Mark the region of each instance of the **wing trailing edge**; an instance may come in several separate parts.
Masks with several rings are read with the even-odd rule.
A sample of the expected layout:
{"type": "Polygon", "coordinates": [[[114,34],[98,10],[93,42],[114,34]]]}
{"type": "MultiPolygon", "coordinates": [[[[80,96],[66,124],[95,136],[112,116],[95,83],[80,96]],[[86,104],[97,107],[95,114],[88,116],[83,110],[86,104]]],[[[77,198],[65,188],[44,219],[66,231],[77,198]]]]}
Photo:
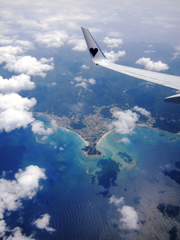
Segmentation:
{"type": "MultiPolygon", "coordinates": [[[[175,89],[180,90],[180,76],[176,76],[162,73],[155,72],[141,69],[125,66],[112,63],[107,59],[102,51],[91,34],[88,29],[82,27],[82,31],[87,44],[88,49],[93,62],[97,65],[99,65],[112,70],[131,76],[140,79],[154,83],[158,84],[175,89]]],[[[165,99],[166,102],[179,103],[180,103],[180,94],[178,94],[169,97],[165,99]]]]}

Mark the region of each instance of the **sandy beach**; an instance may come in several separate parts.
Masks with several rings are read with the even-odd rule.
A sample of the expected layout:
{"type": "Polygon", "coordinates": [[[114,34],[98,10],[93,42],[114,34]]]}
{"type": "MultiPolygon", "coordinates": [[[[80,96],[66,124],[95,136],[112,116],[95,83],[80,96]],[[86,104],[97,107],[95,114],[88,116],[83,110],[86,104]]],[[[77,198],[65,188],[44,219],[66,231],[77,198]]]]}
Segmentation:
{"type": "Polygon", "coordinates": [[[82,137],[81,135],[75,132],[74,131],[67,128],[66,128],[59,126],[60,127],[66,129],[68,131],[70,131],[78,135],[82,140],[85,144],[85,146],[89,146],[89,142],[87,141],[83,138],[82,137]]]}
{"type": "Polygon", "coordinates": [[[114,129],[104,134],[98,141],[96,145],[98,145],[102,139],[112,132],[114,129]]]}

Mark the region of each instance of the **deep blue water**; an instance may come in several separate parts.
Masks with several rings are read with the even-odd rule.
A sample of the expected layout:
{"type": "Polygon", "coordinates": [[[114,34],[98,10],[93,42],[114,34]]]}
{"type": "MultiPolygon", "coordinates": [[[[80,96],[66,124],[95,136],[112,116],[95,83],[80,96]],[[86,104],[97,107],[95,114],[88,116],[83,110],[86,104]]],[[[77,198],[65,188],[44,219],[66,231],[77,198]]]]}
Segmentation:
{"type": "MultiPolygon", "coordinates": [[[[23,233],[27,235],[34,233],[34,238],[39,239],[77,240],[100,239],[106,240],[125,239],[132,235],[134,239],[145,239],[148,235],[148,221],[152,213],[161,217],[156,211],[156,205],[160,202],[166,202],[170,200],[170,195],[174,194],[173,199],[174,204],[179,204],[179,185],[163,174],[163,169],[167,164],[173,169],[175,161],[179,161],[180,151],[180,135],[176,135],[146,127],[136,127],[135,133],[129,136],[123,136],[117,133],[112,132],[108,135],[99,143],[98,148],[102,150],[105,156],[104,159],[112,159],[108,163],[114,162],[118,163],[120,167],[120,172],[116,172],[117,176],[113,180],[116,184],[110,184],[109,188],[102,184],[100,186],[97,176],[99,171],[105,182],[113,179],[108,179],[109,170],[111,166],[102,168],[98,158],[85,158],[81,149],[85,144],[78,135],[65,129],[58,128],[57,132],[46,139],[42,141],[42,136],[33,135],[30,128],[15,130],[9,133],[4,132],[0,134],[0,145],[1,149],[0,154],[0,172],[5,171],[12,171],[7,174],[5,178],[10,180],[14,179],[14,175],[20,168],[24,170],[28,165],[36,165],[45,169],[47,179],[41,181],[42,190],[39,190],[35,197],[31,200],[23,199],[23,207],[5,218],[8,226],[12,229],[18,225],[23,229],[23,233]],[[124,197],[127,205],[134,207],[138,213],[140,221],[147,221],[146,225],[141,227],[140,235],[135,232],[123,235],[115,223],[119,222],[119,216],[114,207],[110,205],[108,197],[113,194],[118,198],[124,197]],[[38,229],[31,223],[45,213],[49,213],[51,217],[50,226],[57,230],[51,234],[44,230],[38,229]],[[129,165],[121,160],[117,153],[124,152],[133,158],[133,162],[129,165]],[[150,193],[154,211],[144,213],[145,209],[149,203],[147,197],[150,193]],[[129,137],[130,143],[126,144],[121,142],[122,137],[129,137]],[[165,191],[164,195],[160,194],[159,191],[165,191]],[[93,175],[87,175],[86,171],[93,175]]],[[[44,120],[48,125],[48,120],[44,118],[44,120]]],[[[173,226],[170,219],[169,226],[173,226]]],[[[152,234],[156,235],[155,229],[152,234]]],[[[161,224],[158,228],[162,229],[161,224]]],[[[156,222],[154,227],[157,228],[156,222]]]]}

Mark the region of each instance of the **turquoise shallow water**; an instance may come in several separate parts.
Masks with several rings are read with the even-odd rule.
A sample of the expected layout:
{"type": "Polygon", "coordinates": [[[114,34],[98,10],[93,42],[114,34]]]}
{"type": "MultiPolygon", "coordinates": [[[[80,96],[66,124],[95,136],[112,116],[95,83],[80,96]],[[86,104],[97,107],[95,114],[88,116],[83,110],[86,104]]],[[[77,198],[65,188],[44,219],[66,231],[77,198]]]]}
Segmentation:
{"type": "MultiPolygon", "coordinates": [[[[168,236],[168,230],[177,225],[176,220],[169,218],[165,218],[157,209],[158,203],[170,203],[174,205],[180,205],[179,195],[180,189],[178,184],[163,174],[164,169],[175,169],[174,162],[179,161],[180,151],[180,135],[175,135],[162,131],[146,127],[140,126],[134,130],[134,134],[126,136],[113,132],[109,134],[98,144],[98,148],[102,151],[105,156],[103,161],[97,158],[85,158],[81,149],[85,144],[77,134],[59,127],[55,134],[50,135],[47,139],[42,139],[42,136],[33,135],[30,128],[16,130],[9,133],[0,133],[1,159],[0,171],[13,171],[6,175],[6,179],[12,179],[19,168],[23,169],[30,165],[36,165],[46,170],[47,179],[40,181],[43,189],[38,191],[37,195],[31,200],[23,200],[23,208],[6,216],[6,222],[11,229],[19,225],[23,229],[25,234],[30,235],[33,231],[37,239],[104,239],[147,239],[151,236],[163,239],[168,236]],[[140,228],[139,233],[132,231],[125,234],[117,227],[120,217],[115,208],[109,204],[109,196],[114,194],[116,198],[124,197],[126,205],[133,207],[137,211],[139,218],[139,222],[145,222],[140,228]],[[50,226],[57,230],[51,234],[46,232],[46,230],[40,230],[30,223],[45,213],[49,213],[51,217],[50,226]],[[132,160],[129,164],[120,157],[119,152],[127,154],[132,160]],[[123,137],[127,137],[130,141],[129,143],[120,142],[123,137]],[[117,166],[121,170],[117,171],[117,166]],[[110,184],[108,187],[108,180],[110,184]]],[[[48,119],[42,118],[48,126],[48,119]]]]}

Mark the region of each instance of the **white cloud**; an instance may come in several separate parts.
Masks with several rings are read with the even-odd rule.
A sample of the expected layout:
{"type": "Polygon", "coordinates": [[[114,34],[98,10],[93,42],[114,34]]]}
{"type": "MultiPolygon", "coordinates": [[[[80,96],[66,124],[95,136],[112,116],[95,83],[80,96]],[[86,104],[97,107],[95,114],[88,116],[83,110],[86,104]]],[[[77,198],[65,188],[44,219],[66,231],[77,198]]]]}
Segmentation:
{"type": "Polygon", "coordinates": [[[139,229],[138,220],[138,215],[136,211],[135,211],[133,207],[127,206],[123,206],[122,208],[117,210],[119,213],[120,211],[120,213],[122,217],[120,219],[120,226],[122,229],[131,230],[137,230],[139,229]]]}
{"type": "Polygon", "coordinates": [[[1,93],[5,93],[18,92],[22,90],[31,90],[35,88],[35,83],[30,81],[30,76],[23,74],[21,74],[17,76],[13,76],[9,79],[3,79],[0,75],[0,91],[1,93]]]}
{"type": "Polygon", "coordinates": [[[134,113],[130,110],[126,110],[128,111],[117,111],[113,113],[113,118],[114,116],[117,120],[112,121],[112,123],[108,125],[109,129],[113,129],[117,132],[123,134],[129,134],[133,133],[133,131],[139,118],[139,115],[135,113],[134,113]]]}
{"type": "Polygon", "coordinates": [[[119,37],[121,34],[119,32],[115,31],[110,31],[108,35],[114,37],[119,37]]]}
{"type": "Polygon", "coordinates": [[[139,229],[138,220],[138,215],[136,211],[135,211],[133,207],[124,205],[124,198],[122,197],[118,199],[114,196],[115,195],[111,196],[109,203],[112,204],[113,204],[117,207],[117,211],[121,214],[119,221],[119,228],[127,230],[137,230],[139,229]]]}
{"type": "Polygon", "coordinates": [[[33,222],[33,224],[35,224],[37,228],[41,229],[45,229],[50,232],[56,231],[56,230],[50,227],[49,228],[50,215],[47,213],[43,215],[42,214],[41,218],[40,218],[33,222]]]}
{"type": "Polygon", "coordinates": [[[154,62],[150,60],[152,59],[148,58],[144,58],[144,57],[136,61],[136,64],[143,65],[145,66],[145,69],[155,71],[164,71],[168,69],[169,69],[168,65],[164,63],[160,62],[162,61],[154,62]]]}
{"type": "Polygon", "coordinates": [[[111,38],[111,39],[107,37],[106,36],[103,40],[104,43],[107,44],[107,47],[114,48],[118,48],[119,46],[119,45],[123,44],[123,43],[122,39],[118,38],[119,39],[111,38]]]}
{"type": "Polygon", "coordinates": [[[89,69],[89,66],[83,65],[80,67],[84,69],[89,69]]]}
{"type": "Polygon", "coordinates": [[[87,47],[85,41],[82,39],[73,39],[68,41],[68,45],[73,45],[74,47],[73,46],[72,50],[77,51],[86,51],[87,47]]]}
{"type": "Polygon", "coordinates": [[[52,57],[48,59],[44,58],[41,58],[40,60],[42,64],[49,63],[53,62],[54,60],[54,58],[52,57]]]}
{"type": "Polygon", "coordinates": [[[170,59],[173,59],[180,58],[179,55],[180,57],[180,52],[175,52],[174,54],[173,52],[173,57],[170,59]]]}
{"type": "Polygon", "coordinates": [[[80,77],[75,77],[74,80],[78,82],[84,81],[83,80],[82,76],[78,76],[80,77]]]}
{"type": "Polygon", "coordinates": [[[48,48],[58,48],[64,45],[64,44],[69,37],[64,31],[51,31],[53,32],[49,32],[44,34],[38,34],[35,40],[37,43],[48,48]]]}
{"type": "Polygon", "coordinates": [[[151,53],[156,51],[154,50],[146,50],[148,51],[144,51],[144,53],[151,53]]]}
{"type": "Polygon", "coordinates": [[[91,33],[102,32],[102,29],[97,28],[93,27],[95,28],[89,28],[89,30],[91,33]]]}
{"type": "Polygon", "coordinates": [[[15,46],[15,47],[10,45],[8,46],[4,46],[0,47],[0,56],[2,56],[6,54],[15,55],[21,55],[23,52],[24,54],[24,52],[20,46],[15,46]]]}
{"type": "Polygon", "coordinates": [[[124,51],[118,51],[118,53],[116,53],[113,51],[108,52],[110,53],[106,52],[104,53],[107,58],[112,62],[114,62],[118,61],[120,57],[122,57],[126,55],[126,52],[124,51]]]}
{"type": "Polygon", "coordinates": [[[33,236],[28,237],[24,235],[21,233],[21,229],[18,227],[15,228],[9,232],[12,232],[10,236],[6,238],[6,237],[2,240],[35,240],[35,239],[31,237],[33,236]]]}
{"type": "Polygon", "coordinates": [[[86,89],[87,89],[87,83],[85,82],[80,83],[76,84],[76,87],[82,87],[86,89]]]}
{"type": "Polygon", "coordinates": [[[136,106],[134,106],[133,110],[134,110],[141,113],[141,114],[146,116],[147,117],[151,117],[151,113],[143,108],[136,106]]]}
{"type": "Polygon", "coordinates": [[[68,22],[67,25],[67,27],[71,29],[76,29],[74,30],[79,29],[79,27],[76,23],[72,22],[68,22]]]}
{"type": "Polygon", "coordinates": [[[21,199],[23,198],[27,198],[31,199],[36,193],[40,187],[39,182],[40,179],[46,179],[46,177],[44,173],[44,169],[42,169],[37,166],[32,165],[27,167],[26,167],[25,171],[19,170],[15,175],[15,179],[17,180],[12,180],[12,181],[1,178],[0,181],[0,197],[1,195],[0,202],[0,219],[4,218],[4,214],[5,210],[10,211],[14,211],[18,209],[22,204],[21,203],[21,199]]]}
{"type": "Polygon", "coordinates": [[[52,86],[56,86],[58,84],[56,82],[52,82],[52,86]]]}
{"type": "Polygon", "coordinates": [[[124,137],[123,138],[118,141],[118,142],[122,142],[126,144],[130,143],[130,140],[128,138],[124,137]]]}
{"type": "Polygon", "coordinates": [[[28,124],[34,121],[33,115],[31,111],[30,113],[29,111],[36,103],[36,102],[35,98],[27,99],[29,98],[23,98],[19,95],[15,93],[10,93],[12,94],[8,94],[4,95],[0,94],[0,131],[4,130],[7,132],[9,132],[17,128],[23,127],[26,128],[28,124]]]}
{"type": "Polygon", "coordinates": [[[12,109],[11,108],[1,113],[0,114],[0,129],[1,131],[4,130],[7,132],[9,132],[15,129],[23,127],[24,128],[26,128],[28,124],[32,123],[34,121],[33,114],[30,112],[25,111],[21,110],[18,110],[12,109]]]}
{"type": "Polygon", "coordinates": [[[32,126],[32,130],[34,134],[45,135],[49,135],[53,134],[56,130],[58,126],[59,125],[57,125],[55,120],[51,120],[51,128],[49,128],[45,129],[44,127],[44,123],[38,120],[36,121],[31,124],[32,126]]]}
{"type": "Polygon", "coordinates": [[[35,98],[27,99],[29,98],[24,98],[19,95],[16,93],[11,93],[4,95],[0,94],[0,112],[3,111],[8,110],[6,109],[12,108],[16,110],[25,110],[27,111],[31,109],[36,103],[36,99],[35,98]]]}
{"type": "Polygon", "coordinates": [[[43,141],[45,141],[47,138],[48,140],[48,136],[44,136],[40,139],[43,141]]]}
{"type": "Polygon", "coordinates": [[[3,236],[6,230],[6,224],[4,220],[0,220],[0,237],[4,237],[3,236]]]}
{"type": "Polygon", "coordinates": [[[87,80],[90,84],[96,84],[96,83],[95,79],[91,78],[87,80]]]}
{"type": "Polygon", "coordinates": [[[26,51],[27,51],[34,48],[33,44],[31,42],[24,40],[17,40],[14,42],[14,46],[20,46],[20,48],[26,51]]]}
{"type": "Polygon", "coordinates": [[[15,177],[19,186],[18,185],[18,189],[20,185],[21,189],[20,190],[18,193],[19,197],[24,197],[32,198],[36,193],[39,187],[39,180],[42,179],[46,179],[45,172],[44,174],[44,169],[38,167],[38,166],[31,165],[27,167],[26,167],[25,171],[23,171],[20,169],[18,173],[15,174],[15,177]]]}
{"type": "Polygon", "coordinates": [[[96,84],[96,80],[92,78],[88,79],[83,79],[82,76],[78,76],[80,77],[75,77],[74,80],[80,83],[76,84],[77,88],[79,86],[84,88],[87,89],[88,85],[87,83],[94,84],[96,84]]]}
{"type": "Polygon", "coordinates": [[[0,45],[4,45],[2,46],[7,45],[12,45],[14,41],[12,38],[6,36],[0,35],[0,45]]]}
{"type": "Polygon", "coordinates": [[[9,71],[13,71],[17,73],[24,73],[28,75],[38,76],[45,77],[46,75],[47,74],[43,72],[45,71],[49,71],[54,69],[53,63],[50,65],[44,63],[45,59],[46,58],[41,58],[39,62],[35,57],[27,56],[22,56],[24,57],[20,57],[14,61],[8,61],[4,68],[8,70],[9,71]]]}
{"type": "Polygon", "coordinates": [[[122,197],[118,199],[118,197],[117,199],[114,195],[112,196],[111,196],[109,200],[110,200],[109,203],[112,204],[112,203],[116,205],[114,206],[119,206],[124,205],[124,198],[122,197]]]}

